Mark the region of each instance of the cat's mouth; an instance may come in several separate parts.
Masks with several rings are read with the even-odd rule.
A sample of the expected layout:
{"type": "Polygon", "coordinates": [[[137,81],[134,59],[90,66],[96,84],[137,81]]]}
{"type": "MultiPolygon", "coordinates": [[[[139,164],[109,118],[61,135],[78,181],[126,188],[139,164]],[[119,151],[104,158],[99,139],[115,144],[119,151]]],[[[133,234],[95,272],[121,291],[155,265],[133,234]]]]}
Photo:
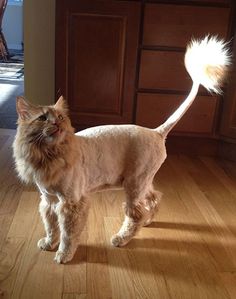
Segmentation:
{"type": "Polygon", "coordinates": [[[58,127],[55,128],[54,127],[51,131],[50,129],[49,136],[57,136],[61,134],[62,130],[58,127]]]}

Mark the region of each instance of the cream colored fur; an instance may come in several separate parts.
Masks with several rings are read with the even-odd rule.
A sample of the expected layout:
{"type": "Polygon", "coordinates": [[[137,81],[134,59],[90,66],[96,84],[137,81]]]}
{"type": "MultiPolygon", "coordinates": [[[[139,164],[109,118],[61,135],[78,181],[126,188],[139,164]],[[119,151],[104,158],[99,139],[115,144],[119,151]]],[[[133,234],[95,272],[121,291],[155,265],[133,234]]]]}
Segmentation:
{"type": "Polygon", "coordinates": [[[88,213],[89,199],[91,193],[108,188],[124,188],[126,196],[124,208],[125,212],[125,219],[119,232],[112,237],[111,241],[114,246],[122,246],[129,242],[141,227],[150,223],[159,205],[161,197],[153,188],[153,178],[166,158],[165,140],[168,133],[186,111],[193,101],[196,95],[200,84],[212,90],[218,91],[219,82],[229,64],[228,55],[223,42],[213,38],[206,38],[200,42],[195,41],[188,47],[186,55],[186,66],[193,81],[193,87],[188,97],[176,112],[162,125],[154,130],[133,125],[110,125],[91,128],[75,134],[68,118],[66,105],[62,96],[55,105],[46,107],[40,106],[36,107],[28,103],[22,98],[17,98],[17,110],[19,115],[17,132],[13,147],[17,171],[24,182],[34,182],[38,187],[41,193],[40,213],[45,227],[46,236],[38,241],[38,247],[43,250],[51,250],[59,246],[54,259],[59,263],[65,263],[71,260],[76,250],[80,234],[84,227],[88,213]],[[201,63],[201,55],[207,52],[210,47],[213,52],[219,52],[219,59],[208,64],[208,59],[202,59],[203,63],[194,64],[197,58],[201,63]]]}

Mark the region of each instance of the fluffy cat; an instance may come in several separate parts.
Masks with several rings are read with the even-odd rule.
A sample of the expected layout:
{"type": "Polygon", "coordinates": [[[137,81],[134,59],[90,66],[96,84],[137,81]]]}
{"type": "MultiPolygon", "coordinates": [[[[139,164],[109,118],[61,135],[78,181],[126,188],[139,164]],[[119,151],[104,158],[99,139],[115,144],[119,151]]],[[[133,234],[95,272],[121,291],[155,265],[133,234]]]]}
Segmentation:
{"type": "Polygon", "coordinates": [[[113,236],[111,241],[114,246],[122,246],[128,243],[141,227],[150,223],[159,205],[160,197],[153,187],[152,183],[155,175],[167,156],[165,146],[165,141],[168,133],[185,113],[192,103],[197,94],[200,84],[206,87],[209,91],[220,92],[221,81],[230,63],[230,58],[225,43],[215,37],[207,37],[199,41],[194,40],[188,45],[185,57],[186,68],[192,79],[193,83],[191,91],[180,107],[169,117],[165,123],[155,129],[150,129],[134,125],[112,125],[90,128],[75,134],[68,116],[67,106],[62,96],[53,106],[35,106],[27,102],[21,96],[17,100],[18,124],[17,132],[13,146],[16,168],[21,179],[26,182],[34,182],[38,187],[41,193],[40,213],[45,227],[46,236],[38,241],[38,247],[43,250],[51,250],[59,245],[54,259],[59,263],[65,263],[71,260],[77,248],[79,236],[85,225],[89,202],[88,198],[90,193],[103,189],[120,187],[124,188],[126,194],[125,209],[125,219],[118,233],[113,236]]]}

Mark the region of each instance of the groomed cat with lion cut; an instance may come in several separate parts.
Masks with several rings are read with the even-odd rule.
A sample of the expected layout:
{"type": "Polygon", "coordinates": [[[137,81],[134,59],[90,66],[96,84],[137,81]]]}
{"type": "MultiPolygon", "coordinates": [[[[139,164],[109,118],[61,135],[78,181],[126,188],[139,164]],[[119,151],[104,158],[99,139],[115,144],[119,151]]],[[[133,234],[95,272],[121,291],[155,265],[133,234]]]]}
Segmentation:
{"type": "Polygon", "coordinates": [[[65,263],[71,260],[77,248],[80,234],[85,225],[89,206],[89,194],[108,188],[123,188],[126,195],[124,208],[125,212],[125,219],[119,231],[112,237],[111,242],[114,246],[123,246],[128,243],[141,227],[150,224],[159,206],[160,197],[153,187],[153,178],[167,157],[165,145],[165,141],[169,132],[186,112],[196,97],[200,85],[213,92],[221,93],[220,86],[230,63],[230,55],[225,42],[213,36],[207,36],[201,40],[192,40],[187,47],[185,55],[185,66],[193,82],[190,93],[177,110],[161,125],[155,129],[151,129],[133,125],[109,125],[90,128],[75,134],[68,116],[68,111],[66,103],[62,96],[53,106],[36,106],[29,103],[21,97],[17,97],[18,126],[13,148],[16,169],[21,179],[27,183],[35,183],[41,193],[41,200],[39,209],[45,228],[46,236],[38,241],[38,247],[43,250],[52,250],[58,246],[55,257],[56,263],[65,263]]]}

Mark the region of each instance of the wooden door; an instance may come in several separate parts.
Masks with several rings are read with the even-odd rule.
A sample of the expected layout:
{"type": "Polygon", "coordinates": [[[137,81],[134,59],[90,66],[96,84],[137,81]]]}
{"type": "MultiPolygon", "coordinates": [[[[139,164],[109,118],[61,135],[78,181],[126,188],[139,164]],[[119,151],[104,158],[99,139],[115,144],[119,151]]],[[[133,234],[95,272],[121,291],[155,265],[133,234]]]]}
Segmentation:
{"type": "Polygon", "coordinates": [[[62,0],[57,2],[56,13],[56,93],[64,95],[68,101],[73,125],[78,129],[90,126],[105,124],[131,123],[133,119],[133,102],[135,91],[135,79],[140,17],[140,3],[136,2],[114,2],[112,1],[102,2],[91,0],[62,0]]]}

